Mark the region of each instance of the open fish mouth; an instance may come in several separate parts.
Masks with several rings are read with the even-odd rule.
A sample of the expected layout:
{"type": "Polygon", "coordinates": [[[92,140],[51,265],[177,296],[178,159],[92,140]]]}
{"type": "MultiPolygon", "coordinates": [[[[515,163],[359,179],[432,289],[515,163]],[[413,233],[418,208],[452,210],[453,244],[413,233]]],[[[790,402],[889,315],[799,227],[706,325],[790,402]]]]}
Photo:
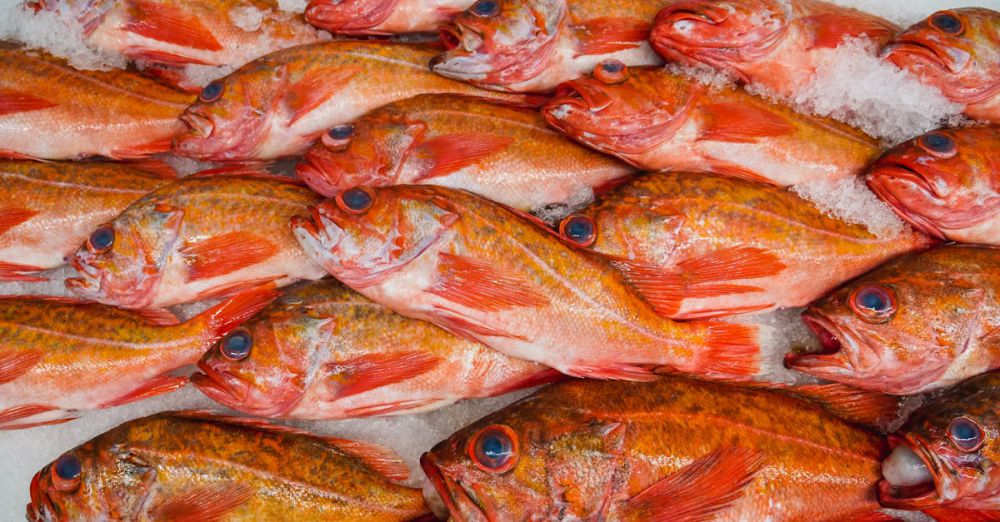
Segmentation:
{"type": "Polygon", "coordinates": [[[830,328],[824,325],[822,321],[813,317],[803,315],[802,320],[820,341],[821,347],[818,352],[790,353],[785,356],[784,365],[788,368],[802,371],[822,369],[831,369],[843,367],[841,353],[843,348],[843,344],[840,337],[830,328]]]}
{"type": "Polygon", "coordinates": [[[432,460],[429,454],[425,453],[420,457],[420,465],[433,486],[438,493],[453,517],[459,517],[469,520],[489,520],[485,512],[465,488],[461,484],[445,475],[432,460]]]}
{"type": "Polygon", "coordinates": [[[869,178],[868,185],[882,200],[888,203],[898,216],[918,230],[936,238],[943,239],[944,236],[935,224],[913,209],[914,204],[926,204],[930,209],[942,206],[942,197],[937,191],[934,186],[923,174],[907,165],[899,162],[892,162],[878,165],[872,169],[877,173],[869,178]],[[914,202],[914,196],[919,200],[914,202]],[[920,198],[926,200],[921,203],[920,198]]]}
{"type": "Polygon", "coordinates": [[[896,57],[905,56],[916,59],[952,73],[958,73],[964,68],[964,64],[959,64],[938,47],[916,39],[902,38],[884,48],[883,55],[898,66],[903,67],[896,57]]]}
{"type": "Polygon", "coordinates": [[[179,116],[179,119],[187,125],[189,129],[187,136],[198,138],[208,138],[213,134],[215,126],[213,121],[209,118],[190,111],[187,111],[179,116]]]}
{"type": "Polygon", "coordinates": [[[482,36],[473,30],[454,25],[446,25],[439,30],[440,39],[447,51],[433,57],[429,64],[430,70],[445,77],[461,80],[484,80],[488,74],[494,72],[487,55],[478,53],[484,43],[482,36]]]}
{"type": "Polygon", "coordinates": [[[903,437],[889,436],[891,454],[883,461],[882,468],[883,479],[878,484],[879,501],[883,506],[896,509],[917,510],[935,506],[940,503],[936,479],[940,466],[933,457],[920,444],[915,444],[903,437]]]}
{"type": "MultiPolygon", "coordinates": [[[[717,25],[726,21],[729,17],[731,13],[729,10],[719,6],[692,2],[683,2],[669,7],[658,17],[662,20],[674,24],[684,21],[706,23],[713,25],[717,25]]],[[[682,33],[683,26],[679,27],[673,27],[682,33]]]]}
{"type": "Polygon", "coordinates": [[[249,394],[249,384],[231,373],[216,370],[204,362],[199,362],[198,367],[203,373],[196,372],[190,376],[191,381],[199,390],[210,398],[225,405],[238,405],[242,407],[249,394]]]}

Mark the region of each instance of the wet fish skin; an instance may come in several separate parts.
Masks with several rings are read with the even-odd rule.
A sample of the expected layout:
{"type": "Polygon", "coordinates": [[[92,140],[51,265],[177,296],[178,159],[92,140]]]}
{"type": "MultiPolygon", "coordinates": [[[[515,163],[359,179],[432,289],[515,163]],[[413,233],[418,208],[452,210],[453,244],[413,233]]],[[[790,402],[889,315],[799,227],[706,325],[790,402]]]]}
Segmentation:
{"type": "Polygon", "coordinates": [[[306,20],[315,26],[337,34],[366,35],[384,35],[429,32],[436,31],[440,25],[448,21],[455,15],[473,4],[475,0],[346,0],[342,1],[326,0],[311,0],[306,8],[305,15],[306,20]]]}

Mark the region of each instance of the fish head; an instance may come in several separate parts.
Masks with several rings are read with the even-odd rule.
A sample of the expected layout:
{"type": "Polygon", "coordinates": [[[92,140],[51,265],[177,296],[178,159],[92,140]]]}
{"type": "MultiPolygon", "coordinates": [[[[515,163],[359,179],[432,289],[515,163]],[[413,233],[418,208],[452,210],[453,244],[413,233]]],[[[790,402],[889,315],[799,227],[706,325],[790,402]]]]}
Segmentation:
{"type": "Polygon", "coordinates": [[[385,21],[397,6],[400,0],[313,0],[306,6],[305,17],[309,23],[335,33],[352,34],[382,34],[371,30],[385,21]]]}
{"type": "Polygon", "coordinates": [[[996,499],[1000,492],[1000,372],[992,372],[965,381],[914,412],[900,430],[888,439],[893,451],[883,464],[883,479],[879,484],[879,497],[882,505],[895,509],[918,510],[937,507],[971,509],[996,509],[996,499]]]}
{"type": "Polygon", "coordinates": [[[153,197],[130,208],[112,222],[98,227],[72,257],[71,262],[79,277],[66,279],[66,287],[78,295],[89,300],[131,308],[143,308],[151,305],[163,275],[162,271],[168,262],[178,240],[183,219],[183,211],[158,201],[153,197]]]}
{"type": "Polygon", "coordinates": [[[899,34],[883,51],[883,56],[897,66],[914,74],[924,83],[937,87],[951,100],[967,104],[985,101],[1000,92],[1000,13],[985,8],[964,8],[939,11],[899,34]]]}
{"type": "Polygon", "coordinates": [[[595,66],[595,75],[563,83],[557,88],[555,96],[542,108],[543,115],[549,123],[573,139],[598,150],[615,155],[628,155],[641,154],[670,139],[691,112],[693,100],[703,87],[693,81],[652,68],[628,68],[618,60],[607,60],[595,66]]]}
{"type": "Polygon", "coordinates": [[[614,259],[637,259],[656,260],[660,263],[668,265],[678,246],[684,243],[682,226],[684,218],[671,206],[654,198],[644,198],[633,194],[623,193],[583,212],[566,217],[559,224],[559,235],[575,246],[587,248],[614,259]]]}
{"type": "Polygon", "coordinates": [[[902,144],[889,151],[869,169],[868,184],[883,200],[891,204],[900,216],[918,229],[930,235],[943,239],[947,237],[946,231],[971,227],[990,219],[1000,213],[1000,159],[990,152],[1000,146],[1000,135],[994,127],[978,127],[972,128],[934,131],[902,144]]]}
{"type": "Polygon", "coordinates": [[[479,0],[441,29],[441,38],[448,50],[432,59],[430,66],[432,71],[446,77],[469,82],[484,87],[498,89],[534,78],[544,71],[554,56],[557,41],[567,11],[565,0],[479,0]]]}
{"type": "Polygon", "coordinates": [[[358,187],[347,190],[311,209],[312,219],[297,217],[292,220],[292,230],[307,253],[337,279],[355,288],[369,286],[408,264],[449,234],[459,217],[455,207],[440,189],[427,186],[392,186],[380,188],[358,187]]]}
{"type": "Polygon", "coordinates": [[[666,5],[656,16],[651,34],[651,42],[655,49],[668,60],[691,65],[705,65],[724,70],[730,70],[730,65],[756,60],[773,49],[787,31],[793,17],[791,3],[783,0],[680,0],[666,5]]]}

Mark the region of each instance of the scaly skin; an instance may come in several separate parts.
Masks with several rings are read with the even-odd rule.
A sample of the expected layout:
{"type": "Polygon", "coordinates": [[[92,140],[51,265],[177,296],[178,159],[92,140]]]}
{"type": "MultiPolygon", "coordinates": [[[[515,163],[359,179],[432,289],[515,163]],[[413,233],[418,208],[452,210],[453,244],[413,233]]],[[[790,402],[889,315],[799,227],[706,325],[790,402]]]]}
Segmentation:
{"type": "Polygon", "coordinates": [[[68,452],[82,463],[78,489],[72,492],[60,491],[54,484],[52,463],[41,470],[32,483],[32,504],[27,505],[29,521],[49,520],[54,505],[60,514],[51,520],[177,520],[162,507],[173,501],[194,519],[209,519],[229,522],[263,520],[328,521],[408,521],[429,513],[419,490],[395,484],[355,455],[361,448],[382,453],[383,465],[405,469],[397,457],[386,450],[357,442],[326,438],[249,419],[217,417],[197,412],[169,412],[125,423],[68,452]],[[222,492],[200,497],[191,492],[222,492]],[[222,503],[229,509],[209,510],[222,503]]]}
{"type": "Polygon", "coordinates": [[[772,391],[746,389],[676,378],[647,383],[579,381],[554,385],[468,426],[433,448],[421,461],[457,521],[512,520],[648,520],[654,513],[661,516],[694,502],[713,504],[722,509],[698,515],[685,511],[693,520],[741,521],[752,520],[797,521],[837,521],[878,509],[875,495],[884,443],[879,437],[824,412],[815,405],[772,391]],[[737,479],[730,472],[712,476],[708,485],[688,475],[679,486],[684,489],[641,512],[629,512],[629,499],[713,451],[735,449],[754,454],[759,467],[745,488],[734,488],[738,496],[730,505],[721,500],[713,488],[737,479]],[[481,468],[470,458],[470,444],[479,432],[490,425],[510,427],[517,444],[513,468],[500,474],[481,468]]]}
{"type": "Polygon", "coordinates": [[[385,35],[435,31],[442,24],[447,22],[455,15],[473,4],[474,0],[311,0],[305,11],[305,19],[315,26],[334,33],[360,35],[385,35]]]}
{"type": "Polygon", "coordinates": [[[595,188],[635,172],[621,162],[579,146],[550,129],[536,111],[506,106],[466,97],[426,95],[395,103],[369,113],[353,123],[353,136],[343,141],[326,136],[310,150],[297,172],[315,190],[328,196],[358,185],[429,184],[467,190],[497,202],[527,211],[555,204],[579,203],[595,188]],[[491,145],[485,155],[468,155],[469,161],[438,174],[433,171],[437,161],[461,155],[463,145],[475,151],[478,143],[491,145]],[[451,136],[451,141],[435,147],[433,140],[451,136]]]}
{"type": "Polygon", "coordinates": [[[25,157],[56,160],[80,158],[99,155],[117,159],[144,157],[169,150],[171,139],[185,128],[178,118],[195,97],[126,71],[78,71],[60,60],[37,51],[3,48],[0,52],[0,94],[22,98],[26,95],[32,97],[34,110],[11,112],[0,111],[0,157],[25,157]]]}

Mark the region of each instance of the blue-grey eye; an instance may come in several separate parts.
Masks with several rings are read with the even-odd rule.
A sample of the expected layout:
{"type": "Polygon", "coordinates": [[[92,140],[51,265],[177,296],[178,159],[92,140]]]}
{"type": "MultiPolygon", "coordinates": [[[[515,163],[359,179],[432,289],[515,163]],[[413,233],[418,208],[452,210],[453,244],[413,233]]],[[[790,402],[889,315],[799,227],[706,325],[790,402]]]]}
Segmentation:
{"type": "Polygon", "coordinates": [[[854,291],[849,299],[852,310],[862,319],[874,323],[885,322],[894,315],[897,309],[897,304],[894,292],[889,288],[879,285],[865,285],[854,291]]]}
{"type": "Polygon", "coordinates": [[[516,461],[517,444],[516,437],[511,429],[505,426],[495,425],[486,428],[477,434],[470,449],[470,455],[477,466],[484,470],[492,472],[502,472],[510,469],[516,461]]]}
{"type": "Polygon", "coordinates": [[[220,351],[226,358],[234,361],[238,361],[246,358],[250,353],[252,346],[252,337],[248,331],[244,329],[237,329],[226,336],[222,341],[220,345],[220,351]]]}
{"type": "Polygon", "coordinates": [[[480,0],[474,4],[471,9],[472,13],[480,17],[493,17],[500,13],[500,5],[499,0],[480,0]]]}
{"type": "Polygon", "coordinates": [[[95,253],[105,253],[113,247],[115,240],[115,231],[111,226],[105,225],[99,228],[92,233],[88,240],[90,250],[95,253]]]}
{"type": "Polygon", "coordinates": [[[336,200],[339,207],[344,210],[351,213],[361,213],[369,209],[373,203],[374,197],[370,190],[360,187],[356,187],[343,192],[337,195],[336,200]]]}
{"type": "Polygon", "coordinates": [[[957,448],[964,452],[971,452],[977,450],[981,445],[983,441],[983,432],[979,425],[972,420],[966,417],[960,417],[953,420],[949,427],[948,435],[957,448]]]}
{"type": "Polygon", "coordinates": [[[340,125],[331,129],[328,133],[329,137],[335,140],[344,140],[349,138],[353,135],[354,131],[354,126],[350,124],[346,124],[344,125],[340,125]]]}
{"type": "Polygon", "coordinates": [[[957,152],[957,145],[953,138],[944,133],[938,132],[933,132],[921,136],[918,140],[918,145],[927,152],[935,156],[945,158],[954,156],[957,152]]]}
{"type": "Polygon", "coordinates": [[[210,103],[220,98],[223,92],[224,87],[221,81],[214,81],[203,87],[199,95],[199,99],[203,102],[210,103]]]}
{"type": "Polygon", "coordinates": [[[963,25],[961,20],[956,16],[954,14],[945,12],[946,13],[938,13],[932,16],[930,20],[931,25],[944,33],[954,35],[960,34],[963,30],[963,25]]]}
{"type": "Polygon", "coordinates": [[[563,219],[559,227],[559,231],[562,236],[574,243],[580,246],[586,247],[591,245],[595,242],[597,235],[597,230],[596,225],[592,219],[586,216],[578,215],[574,215],[563,219]]]}
{"type": "Polygon", "coordinates": [[[64,455],[57,460],[55,466],[55,471],[58,476],[64,480],[71,480],[79,478],[82,470],[82,462],[74,455],[64,455]]]}

